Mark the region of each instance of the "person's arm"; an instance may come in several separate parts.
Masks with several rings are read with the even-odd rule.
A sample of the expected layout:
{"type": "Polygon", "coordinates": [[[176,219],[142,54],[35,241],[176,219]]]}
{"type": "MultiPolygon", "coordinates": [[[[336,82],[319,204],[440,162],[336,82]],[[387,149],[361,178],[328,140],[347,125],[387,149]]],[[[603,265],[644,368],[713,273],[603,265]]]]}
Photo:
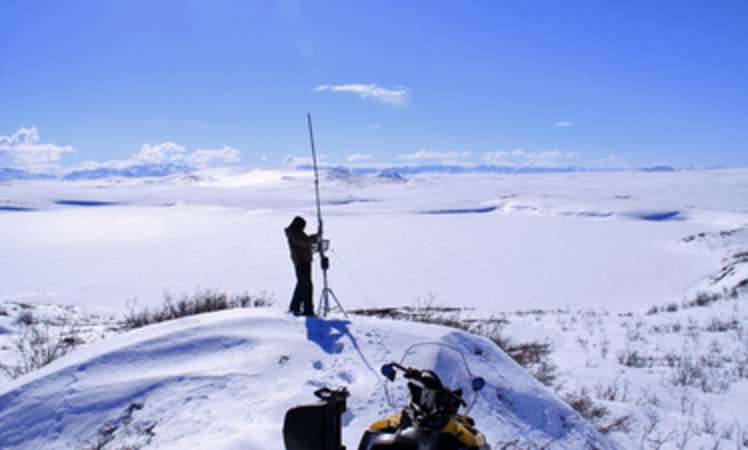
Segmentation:
{"type": "Polygon", "coordinates": [[[308,247],[319,239],[317,234],[308,236],[303,233],[299,233],[291,231],[287,233],[289,241],[294,245],[300,247],[308,247]]]}

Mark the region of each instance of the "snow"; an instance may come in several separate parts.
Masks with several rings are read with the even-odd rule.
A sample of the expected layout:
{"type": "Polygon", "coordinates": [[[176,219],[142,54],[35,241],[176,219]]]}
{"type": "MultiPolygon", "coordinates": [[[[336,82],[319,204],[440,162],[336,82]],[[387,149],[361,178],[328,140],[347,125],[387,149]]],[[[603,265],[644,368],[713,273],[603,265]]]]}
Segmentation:
{"type": "MultiPolygon", "coordinates": [[[[621,448],[680,448],[704,448],[741,442],[748,427],[742,415],[748,390],[748,317],[743,306],[748,284],[748,169],[707,171],[519,174],[420,174],[392,178],[337,172],[321,181],[326,232],[332,240],[331,285],[347,309],[435,304],[465,308],[469,319],[498,317],[508,321],[504,333],[516,342],[536,340],[552,342],[551,360],[559,367],[556,394],[586,390],[613,413],[607,421],[630,414],[634,421],[628,432],[614,432],[610,438],[621,448]],[[696,378],[678,385],[681,365],[694,361],[696,378]],[[621,361],[633,353],[645,361],[631,365],[621,361]],[[608,387],[619,392],[611,399],[603,393],[608,387]]],[[[483,340],[444,328],[360,318],[308,328],[303,320],[282,316],[276,311],[234,311],[196,317],[120,334],[115,320],[136,298],[138,307],[160,305],[164,292],[189,294],[199,289],[260,294],[276,299],[276,310],[283,310],[293,287],[293,274],[282,229],[299,213],[315,228],[314,194],[310,171],[211,171],[162,177],[71,181],[45,180],[5,182],[0,191],[0,362],[14,361],[13,340],[23,329],[16,317],[29,306],[42,319],[69,315],[85,319],[84,345],[46,368],[0,385],[0,447],[33,448],[80,445],[105,427],[116,429],[116,445],[146,445],[150,448],[258,448],[279,442],[280,416],[291,405],[308,402],[315,386],[348,384],[353,394],[345,434],[350,449],[364,427],[385,410],[376,368],[416,341],[440,340],[459,345],[486,345],[483,340]]],[[[485,393],[474,415],[493,443],[525,438],[542,444],[563,430],[551,418],[569,411],[550,390],[539,385],[492,346],[489,361],[470,360],[491,385],[486,393],[506,392],[514,408],[485,393]],[[550,416],[533,416],[547,406],[550,416]]],[[[585,424],[578,423],[559,441],[558,448],[578,448],[581,440],[597,436],[585,424]]]]}
{"type": "Polygon", "coordinates": [[[521,439],[533,442],[554,442],[553,448],[610,448],[603,438],[563,403],[487,340],[447,328],[356,317],[353,321],[296,318],[267,310],[233,310],[177,320],[118,335],[85,347],[28,376],[9,383],[0,390],[0,447],[10,449],[32,448],[61,449],[92,442],[108,425],[114,448],[135,443],[153,448],[256,449],[283,448],[280,431],[284,413],[292,406],[311,402],[315,387],[347,385],[351,393],[345,418],[344,438],[350,448],[354,448],[367,426],[381,415],[392,411],[385,399],[378,370],[380,364],[399,359],[403,350],[413,343],[435,341],[455,346],[464,351],[473,372],[484,377],[488,386],[481,391],[472,415],[491,443],[521,439]]]}
{"type": "MultiPolygon", "coordinates": [[[[560,392],[577,392],[586,388],[592,398],[613,412],[613,417],[631,415],[634,419],[630,431],[612,434],[611,439],[623,448],[639,448],[647,425],[655,424],[654,431],[649,438],[671,436],[662,448],[712,448],[716,440],[721,440],[724,448],[733,448],[746,437],[742,432],[748,426],[744,413],[748,382],[745,374],[748,343],[743,329],[748,317],[744,300],[720,301],[707,307],[698,307],[648,315],[621,316],[603,311],[569,311],[555,314],[543,313],[523,316],[509,315],[505,334],[519,341],[533,339],[551,342],[555,349],[551,361],[559,366],[560,392]],[[709,430],[709,420],[714,420],[713,430],[709,430]],[[677,442],[684,440],[687,445],[678,447],[677,442]],[[632,357],[631,362],[622,362],[626,357],[632,357]]],[[[643,448],[658,448],[653,442],[647,441],[643,448]]]]}
{"type": "MultiPolygon", "coordinates": [[[[322,181],[327,234],[333,243],[331,279],[337,294],[348,307],[405,305],[433,291],[442,303],[479,308],[487,313],[524,308],[602,307],[620,311],[646,307],[678,297],[712,271],[720,256],[710,251],[679,245],[684,236],[746,224],[747,177],[743,171],[698,172],[493,175],[422,175],[400,184],[362,176],[322,181]],[[426,214],[446,210],[455,214],[426,214]]],[[[295,214],[304,214],[314,227],[314,198],[309,172],[252,171],[244,173],[206,173],[199,181],[122,179],[101,181],[16,183],[0,187],[0,205],[34,209],[30,212],[2,212],[0,262],[6,267],[0,287],[0,299],[23,297],[29,301],[82,305],[116,311],[124,310],[129,299],[144,305],[160,304],[164,291],[181,293],[203,288],[256,293],[263,291],[284,302],[290,294],[293,276],[282,231],[295,214]],[[112,202],[110,206],[74,206],[69,202],[112,202]]]]}

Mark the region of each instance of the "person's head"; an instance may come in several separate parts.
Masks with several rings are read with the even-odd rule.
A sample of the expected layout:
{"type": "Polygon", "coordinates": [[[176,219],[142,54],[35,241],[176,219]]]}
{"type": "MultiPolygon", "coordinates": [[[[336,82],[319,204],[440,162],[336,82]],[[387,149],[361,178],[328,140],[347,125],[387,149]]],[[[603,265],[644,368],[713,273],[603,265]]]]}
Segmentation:
{"type": "Polygon", "coordinates": [[[294,218],[289,226],[289,228],[300,231],[303,231],[306,225],[306,220],[299,216],[294,217],[294,218]]]}

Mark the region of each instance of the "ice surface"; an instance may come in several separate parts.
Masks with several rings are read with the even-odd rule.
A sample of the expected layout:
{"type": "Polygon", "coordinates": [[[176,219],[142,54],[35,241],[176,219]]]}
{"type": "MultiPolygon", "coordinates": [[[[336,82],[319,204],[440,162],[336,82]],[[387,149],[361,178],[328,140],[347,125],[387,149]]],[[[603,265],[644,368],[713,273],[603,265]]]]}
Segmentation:
{"type": "MultiPolygon", "coordinates": [[[[713,271],[721,255],[681,243],[685,236],[740,226],[748,222],[748,171],[648,173],[420,175],[398,184],[376,177],[322,180],[326,232],[333,244],[331,283],[348,308],[410,304],[432,291],[440,303],[478,308],[487,312],[528,308],[603,307],[614,310],[644,309],[656,303],[677,299],[713,271]]],[[[38,181],[0,185],[0,262],[4,268],[0,285],[0,299],[20,297],[123,311],[128,300],[135,299],[142,305],[160,303],[164,291],[186,294],[199,288],[270,293],[285,303],[293,286],[293,275],[282,230],[295,214],[306,215],[313,230],[316,222],[311,174],[307,172],[254,171],[243,173],[208,173],[194,180],[168,178],[155,180],[124,179],[74,182],[38,181]],[[36,211],[13,212],[12,207],[36,211]]]]}

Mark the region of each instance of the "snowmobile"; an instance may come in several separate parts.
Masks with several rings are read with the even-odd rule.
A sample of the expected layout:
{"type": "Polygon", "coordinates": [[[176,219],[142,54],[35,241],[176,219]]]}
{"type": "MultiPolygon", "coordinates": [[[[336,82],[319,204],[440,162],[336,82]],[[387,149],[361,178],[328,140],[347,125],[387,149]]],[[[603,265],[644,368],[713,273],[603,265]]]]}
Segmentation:
{"type": "MultiPolygon", "coordinates": [[[[381,372],[386,380],[383,385],[386,400],[397,413],[373,422],[364,433],[358,446],[358,450],[490,450],[485,437],[476,427],[473,419],[467,415],[477,399],[478,393],[486,383],[481,377],[473,377],[463,354],[457,348],[439,343],[419,343],[408,348],[400,362],[392,362],[382,365],[381,372]]],[[[287,450],[346,450],[341,438],[342,424],[341,418],[346,409],[346,399],[350,394],[344,386],[336,389],[324,388],[316,390],[313,394],[321,401],[316,404],[299,406],[289,410],[286,415],[283,428],[284,443],[287,450]]]]}

